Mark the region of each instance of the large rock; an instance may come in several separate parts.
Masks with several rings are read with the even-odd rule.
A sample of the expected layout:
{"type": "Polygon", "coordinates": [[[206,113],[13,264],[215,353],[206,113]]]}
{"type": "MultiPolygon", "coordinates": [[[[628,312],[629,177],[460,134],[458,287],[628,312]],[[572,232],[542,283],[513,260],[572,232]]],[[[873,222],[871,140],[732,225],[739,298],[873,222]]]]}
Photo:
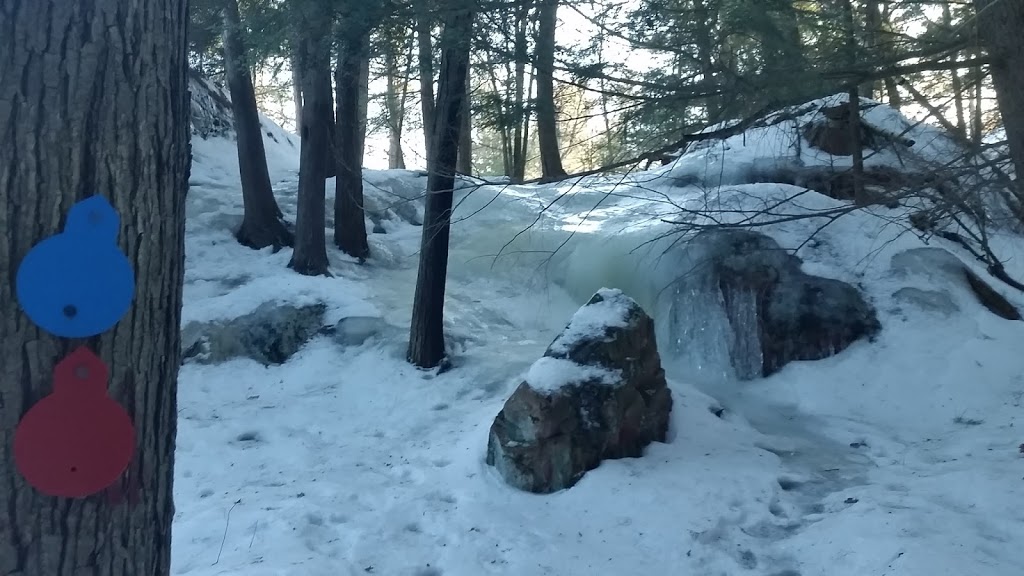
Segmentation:
{"type": "Polygon", "coordinates": [[[487,459],[510,485],[535,493],[549,493],[573,486],[587,472],[607,459],[641,456],[645,446],[654,441],[665,441],[672,402],[657,348],[653,321],[636,303],[617,290],[602,289],[576,313],[562,334],[551,343],[544,356],[533,365],[524,381],[506,402],[490,429],[487,459]]]}
{"type": "Polygon", "coordinates": [[[699,283],[702,289],[716,291],[729,323],[736,334],[730,350],[737,378],[748,379],[771,375],[791,361],[819,360],[838,353],[857,340],[874,336],[881,328],[875,311],[855,287],[840,281],[806,274],[801,269],[802,260],[781,247],[767,236],[741,228],[704,231],[689,242],[688,249],[695,259],[693,270],[684,272],[703,277],[699,283]]]}
{"type": "MultiPolygon", "coordinates": [[[[891,268],[894,274],[899,277],[921,276],[929,279],[929,284],[937,286],[940,290],[955,286],[969,289],[981,304],[994,314],[1008,320],[1021,320],[1022,316],[1015,306],[993,287],[961,261],[958,257],[944,249],[936,247],[920,247],[903,251],[894,255],[891,261],[891,268]]],[[[897,291],[894,295],[897,299],[906,300],[907,292],[915,288],[909,287],[897,291]]],[[[930,308],[918,298],[914,303],[925,309],[930,308]]],[[[959,308],[953,302],[953,311],[959,308]]]]}
{"type": "Polygon", "coordinates": [[[250,358],[265,365],[282,364],[323,328],[325,307],[322,303],[298,307],[268,302],[246,315],[231,320],[206,323],[190,323],[183,328],[182,339],[185,359],[207,364],[219,363],[234,358],[250,358]]]}

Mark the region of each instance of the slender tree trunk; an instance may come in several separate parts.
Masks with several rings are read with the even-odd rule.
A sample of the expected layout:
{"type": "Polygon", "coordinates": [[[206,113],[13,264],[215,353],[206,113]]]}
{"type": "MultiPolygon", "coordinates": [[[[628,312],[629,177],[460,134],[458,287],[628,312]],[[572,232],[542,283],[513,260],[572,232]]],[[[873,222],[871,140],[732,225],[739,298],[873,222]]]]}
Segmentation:
{"type": "Polygon", "coordinates": [[[1012,160],[1015,168],[1018,195],[1024,199],[1024,38],[1021,34],[1024,29],[1024,2],[1007,0],[974,0],[978,15],[978,26],[982,40],[992,59],[991,74],[1012,160]]]}
{"type": "Polygon", "coordinates": [[[185,199],[188,188],[190,150],[186,28],[188,23],[187,4],[184,0],[95,0],[86,6],[53,0],[15,1],[0,0],[0,236],[0,360],[0,526],[0,574],[23,576],[166,576],[170,574],[177,380],[180,357],[180,320],[184,266],[185,199]],[[16,428],[25,413],[53,390],[53,366],[84,343],[111,368],[106,393],[127,411],[135,427],[135,455],[125,475],[105,494],[73,500],[42,495],[29,485],[16,469],[12,446],[16,428]],[[19,307],[14,290],[17,268],[34,245],[62,230],[62,221],[73,203],[95,194],[104,195],[121,215],[116,243],[132,264],[136,285],[131,309],[112,329],[88,340],[70,341],[53,336],[34,325],[19,307]]]}
{"type": "MultiPolygon", "coordinates": [[[[950,70],[951,76],[951,87],[953,91],[954,107],[956,119],[957,134],[965,141],[967,141],[968,128],[966,120],[964,102],[963,83],[960,75],[960,71],[954,68],[950,70]]],[[[942,8],[943,22],[944,26],[950,29],[953,27],[953,19],[949,4],[943,4],[942,8]]],[[[959,53],[953,55],[954,61],[959,60],[959,53]]]]}
{"type": "Polygon", "coordinates": [[[365,144],[368,127],[368,112],[369,96],[370,56],[368,48],[366,48],[361,58],[359,65],[359,92],[358,96],[359,130],[359,142],[358,146],[359,154],[359,166],[365,165],[365,144]]]}
{"type": "Polygon", "coordinates": [[[548,0],[539,4],[538,31],[536,50],[537,90],[537,131],[540,154],[542,179],[554,179],[564,177],[566,173],[562,165],[558,141],[557,114],[555,102],[553,73],[554,63],[558,0],[548,0]]]}
{"type": "MultiPolygon", "coordinates": [[[[338,176],[336,171],[337,165],[335,159],[338,154],[338,146],[337,141],[339,137],[337,133],[335,115],[333,101],[334,95],[329,84],[326,93],[327,100],[326,111],[326,115],[321,121],[328,126],[328,135],[323,152],[325,158],[324,163],[324,179],[338,176]]],[[[332,75],[332,71],[330,68],[330,61],[328,60],[327,68],[326,75],[329,79],[332,75]]]]}
{"type": "Polygon", "coordinates": [[[980,66],[974,68],[973,73],[975,80],[973,99],[972,128],[972,142],[976,150],[980,148],[984,135],[983,106],[983,86],[984,72],[980,66]]]}
{"type": "Polygon", "coordinates": [[[425,148],[427,164],[429,167],[432,154],[432,133],[434,121],[434,109],[435,105],[434,88],[433,44],[431,35],[432,21],[425,8],[417,15],[416,24],[416,32],[418,43],[419,80],[420,88],[421,112],[424,128],[425,148]]]}
{"type": "Polygon", "coordinates": [[[363,206],[362,152],[364,122],[362,115],[363,93],[361,83],[363,63],[366,59],[368,31],[354,30],[350,25],[338,39],[339,47],[336,75],[337,103],[337,173],[334,212],[334,240],[337,247],[361,261],[369,256],[369,251],[363,206]]]}
{"type": "Polygon", "coordinates": [[[398,56],[393,50],[389,50],[384,54],[387,86],[385,96],[385,110],[387,118],[389,143],[388,157],[389,163],[389,169],[405,169],[404,157],[401,140],[404,117],[404,104],[407,82],[399,77],[403,73],[399,71],[398,56]]]}
{"type": "MultiPolygon", "coordinates": [[[[879,0],[868,0],[864,2],[865,22],[865,44],[870,56],[874,58],[880,58],[886,51],[881,38],[885,32],[879,0]]],[[[871,99],[876,99],[876,89],[879,85],[879,81],[868,81],[860,86],[860,94],[871,99]]]]}
{"type": "Polygon", "coordinates": [[[463,98],[463,108],[461,114],[462,124],[460,132],[457,171],[462,174],[471,175],[473,171],[473,157],[472,122],[472,86],[471,81],[472,75],[471,68],[467,66],[467,78],[465,84],[465,94],[463,98]]]}
{"type": "Polygon", "coordinates": [[[447,16],[442,39],[442,54],[439,79],[438,104],[434,127],[434,151],[429,168],[426,205],[417,282],[414,298],[408,359],[411,363],[424,368],[438,367],[445,358],[443,323],[450,226],[455,171],[462,114],[470,52],[474,0],[449,0],[446,4],[447,16]]]}
{"type": "MultiPolygon", "coordinates": [[[[530,139],[531,110],[527,109],[523,113],[521,120],[521,126],[522,126],[519,143],[514,152],[513,181],[522,182],[525,178],[530,139]]],[[[535,70],[531,68],[531,72],[527,83],[526,94],[532,93],[535,76],[535,70]]]]}
{"type": "MultiPolygon", "coordinates": [[[[860,104],[859,88],[856,84],[849,86],[848,94],[849,98],[848,125],[852,157],[852,177],[854,192],[854,199],[857,204],[862,206],[867,204],[863,182],[864,162],[861,138],[860,104]]],[[[845,35],[845,55],[846,64],[852,68],[857,60],[856,32],[853,6],[851,0],[841,0],[843,11],[845,35]]]]}
{"type": "Polygon", "coordinates": [[[237,150],[244,208],[243,222],[236,235],[241,244],[256,249],[262,249],[271,246],[276,249],[292,245],[294,238],[284,221],[274,196],[267,163],[262,130],[244,42],[237,0],[226,0],[223,8],[224,28],[224,52],[226,72],[231,98],[236,136],[237,150]]]}
{"type": "Polygon", "coordinates": [[[529,12],[533,0],[524,0],[517,3],[514,22],[515,32],[513,48],[514,52],[514,68],[515,72],[513,109],[511,117],[514,123],[512,138],[512,145],[513,155],[512,162],[513,170],[510,176],[513,182],[522,182],[525,178],[525,167],[526,163],[525,152],[527,148],[529,124],[526,103],[530,96],[530,92],[526,88],[526,68],[529,58],[528,51],[527,34],[529,23],[529,12]]]}
{"type": "MultiPolygon", "coordinates": [[[[499,138],[502,163],[502,173],[506,176],[511,176],[513,172],[513,160],[510,130],[507,122],[502,121],[497,123],[495,129],[499,138]]],[[[489,60],[487,68],[491,89],[494,94],[501,94],[498,78],[495,72],[496,66],[494,62],[489,60]]],[[[503,118],[506,114],[507,108],[502,100],[497,103],[500,108],[500,112],[503,118]]]]}
{"type": "Polygon", "coordinates": [[[295,112],[295,132],[298,133],[301,128],[303,103],[301,85],[301,79],[300,60],[298,52],[300,48],[293,48],[290,57],[290,63],[292,78],[292,88],[295,112]]]}
{"type": "Polygon", "coordinates": [[[895,78],[887,78],[883,81],[885,87],[889,106],[896,110],[900,110],[902,106],[902,97],[899,92],[898,83],[895,78]]]}
{"type": "Polygon", "coordinates": [[[288,266],[300,274],[309,275],[328,275],[325,226],[325,185],[333,120],[331,88],[330,54],[328,38],[329,26],[313,6],[305,5],[302,20],[303,29],[301,70],[304,107],[300,136],[301,140],[295,241],[293,254],[288,266]]]}
{"type": "MultiPolygon", "coordinates": [[[[700,64],[704,81],[710,82],[714,76],[714,66],[713,62],[714,46],[712,38],[714,27],[714,20],[709,0],[693,0],[695,21],[694,38],[697,52],[696,56],[700,64]]],[[[710,96],[705,100],[706,114],[708,123],[720,122],[721,96],[710,96]]],[[[607,102],[607,95],[602,93],[602,101],[607,102]]],[[[604,79],[601,79],[603,90],[604,79]]]]}

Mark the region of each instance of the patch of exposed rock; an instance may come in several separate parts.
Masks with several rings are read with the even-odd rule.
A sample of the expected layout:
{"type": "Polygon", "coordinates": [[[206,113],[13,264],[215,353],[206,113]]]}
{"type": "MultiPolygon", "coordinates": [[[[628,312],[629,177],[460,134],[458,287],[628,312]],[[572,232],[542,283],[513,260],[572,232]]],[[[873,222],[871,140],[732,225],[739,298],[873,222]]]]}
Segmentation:
{"type": "Polygon", "coordinates": [[[249,358],[265,365],[282,364],[322,329],[326,307],[322,304],[298,306],[267,302],[248,314],[234,319],[204,323],[193,322],[182,329],[183,359],[206,364],[220,363],[233,358],[249,358]]]}
{"type": "Polygon", "coordinates": [[[672,401],[657,348],[653,321],[638,304],[617,290],[601,289],[574,316],[570,323],[529,371],[526,378],[506,402],[490,429],[487,460],[511,486],[535,493],[549,493],[571,487],[604,460],[641,456],[645,447],[652,442],[666,440],[672,401]]]}
{"type": "Polygon", "coordinates": [[[801,268],[802,260],[781,247],[770,237],[744,229],[722,229],[702,232],[689,242],[687,249],[692,261],[692,269],[681,271],[680,285],[690,285],[689,292],[682,290],[682,298],[695,291],[713,291],[711,300],[720,302],[733,333],[729,352],[737,378],[748,379],[771,375],[790,362],[823,359],[839,353],[859,339],[873,337],[881,328],[874,307],[866,301],[857,288],[841,281],[807,274],[801,268]]]}
{"type": "Polygon", "coordinates": [[[931,283],[940,290],[908,287],[899,290],[893,294],[895,299],[915,305],[921,309],[934,311],[936,307],[931,305],[939,298],[936,294],[946,294],[942,298],[948,301],[941,310],[948,314],[959,309],[943,285],[958,285],[971,291],[979,302],[995,315],[1008,320],[1021,320],[1022,316],[1016,307],[1006,298],[953,254],[944,249],[936,247],[921,247],[908,250],[895,254],[891,261],[891,269],[899,277],[920,276],[932,279],[931,283]],[[930,296],[922,297],[922,292],[932,292],[930,296]]]}

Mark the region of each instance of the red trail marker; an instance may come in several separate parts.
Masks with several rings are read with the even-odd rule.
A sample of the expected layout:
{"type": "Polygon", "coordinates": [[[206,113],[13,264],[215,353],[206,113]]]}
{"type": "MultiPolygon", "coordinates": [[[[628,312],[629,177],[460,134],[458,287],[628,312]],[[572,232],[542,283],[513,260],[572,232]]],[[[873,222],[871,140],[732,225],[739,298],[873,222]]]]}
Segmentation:
{"type": "Polygon", "coordinates": [[[31,486],[46,495],[70,498],[82,498],[102,491],[116,482],[127,468],[134,454],[135,429],[125,409],[107,395],[108,370],[99,357],[83,345],[55,366],[53,392],[34,405],[24,416],[16,429],[13,448],[16,467],[31,486]]]}

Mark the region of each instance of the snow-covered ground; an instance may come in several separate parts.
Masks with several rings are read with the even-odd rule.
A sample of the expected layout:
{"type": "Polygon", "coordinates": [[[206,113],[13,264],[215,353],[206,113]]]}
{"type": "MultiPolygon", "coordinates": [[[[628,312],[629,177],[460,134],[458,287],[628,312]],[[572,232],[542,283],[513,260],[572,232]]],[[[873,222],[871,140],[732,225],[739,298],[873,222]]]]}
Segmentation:
{"type": "MultiPolygon", "coordinates": [[[[404,361],[421,229],[395,217],[381,223],[387,233],[371,235],[372,258],[362,266],[331,248],[332,278],[304,278],[285,268],[291,252],[250,251],[231,237],[242,215],[234,142],[218,138],[194,141],[193,185],[189,196],[184,322],[237,317],[266,302],[327,303],[329,323],[348,316],[378,316],[395,328],[360,346],[344,348],[328,337],[317,337],[283,365],[268,367],[243,359],[219,365],[185,364],[180,377],[173,573],[183,575],[587,576],[596,575],[923,576],[1024,575],[1024,430],[1024,323],[1002,320],[981,307],[960,278],[894,256],[923,244],[886,208],[844,216],[820,231],[822,218],[790,219],[787,215],[842,209],[843,203],[787,185],[673,186],[680,172],[711,169],[693,153],[658,171],[537,187],[486,186],[459,191],[445,315],[456,364],[441,376],[418,371],[404,361]],[[488,428],[503,402],[582,302],[601,286],[621,288],[654,315],[675,401],[668,443],[651,445],[643,458],[605,462],[570,490],[540,497],[510,489],[484,461],[488,428]],[[671,233],[683,209],[710,210],[715,218],[736,221],[766,206],[781,217],[758,230],[799,251],[806,272],[857,283],[878,310],[883,329],[875,343],[860,342],[827,360],[791,364],[770,378],[741,382],[731,378],[720,348],[726,329],[712,306],[666,290],[686,262],[671,233]],[[892,293],[906,287],[945,292],[954,306],[930,310],[895,299],[892,293]],[[689,307],[689,326],[666,319],[671,306],[689,307]]],[[[366,172],[368,197],[408,214],[426,180],[410,172],[366,172]]],[[[282,132],[266,143],[282,210],[293,219],[298,147],[282,132]]],[[[1024,239],[996,236],[994,244],[1012,276],[1024,278],[1024,239]]],[[[747,140],[714,149],[722,167],[771,155],[746,146],[747,140]]],[[[1021,295],[993,284],[1016,305],[1024,305],[1021,295]]],[[[707,213],[688,218],[691,224],[708,222],[707,213]]],[[[970,265],[971,256],[943,243],[970,265]]]]}

